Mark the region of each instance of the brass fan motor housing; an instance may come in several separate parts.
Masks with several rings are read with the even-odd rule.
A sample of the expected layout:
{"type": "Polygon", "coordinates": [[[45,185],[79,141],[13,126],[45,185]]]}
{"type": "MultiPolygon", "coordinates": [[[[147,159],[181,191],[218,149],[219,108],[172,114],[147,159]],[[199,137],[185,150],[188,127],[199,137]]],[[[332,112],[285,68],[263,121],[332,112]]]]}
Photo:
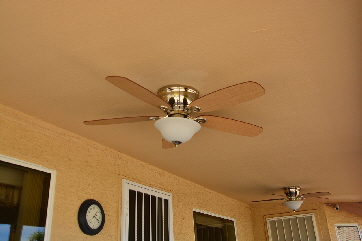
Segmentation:
{"type": "Polygon", "coordinates": [[[297,186],[291,186],[287,187],[284,187],[284,192],[288,200],[291,201],[303,200],[304,198],[304,197],[300,195],[300,193],[301,187],[297,186]]]}
{"type": "Polygon", "coordinates": [[[189,107],[190,103],[199,98],[199,91],[191,86],[175,84],[171,84],[173,85],[168,85],[160,88],[157,92],[157,96],[158,96],[165,101],[171,106],[172,110],[165,109],[165,107],[159,107],[165,111],[168,116],[181,116],[188,117],[191,112],[198,112],[199,110],[197,107],[193,108],[189,107]]]}

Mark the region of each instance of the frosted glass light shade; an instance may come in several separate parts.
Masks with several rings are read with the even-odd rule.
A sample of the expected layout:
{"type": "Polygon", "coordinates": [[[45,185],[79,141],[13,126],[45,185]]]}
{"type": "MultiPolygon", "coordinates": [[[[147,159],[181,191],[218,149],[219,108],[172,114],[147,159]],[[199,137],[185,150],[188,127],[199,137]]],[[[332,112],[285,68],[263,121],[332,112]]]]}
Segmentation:
{"type": "Polygon", "coordinates": [[[294,211],[298,209],[299,209],[303,202],[304,201],[287,201],[283,203],[290,209],[294,211]]]}
{"type": "Polygon", "coordinates": [[[160,131],[162,135],[167,141],[171,143],[174,142],[179,142],[184,143],[190,140],[194,134],[200,130],[201,126],[200,124],[195,121],[194,120],[180,117],[168,117],[157,120],[154,125],[160,131]]]}

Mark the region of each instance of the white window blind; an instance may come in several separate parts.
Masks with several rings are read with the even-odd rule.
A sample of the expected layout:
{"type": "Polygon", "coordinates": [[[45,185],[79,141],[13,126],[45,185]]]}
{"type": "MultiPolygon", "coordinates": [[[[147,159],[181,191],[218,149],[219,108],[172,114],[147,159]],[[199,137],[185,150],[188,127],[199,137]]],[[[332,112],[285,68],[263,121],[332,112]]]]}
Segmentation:
{"type": "Polygon", "coordinates": [[[299,214],[301,215],[296,215],[280,217],[268,218],[267,219],[269,238],[270,241],[318,241],[318,237],[317,232],[315,227],[314,214],[299,214]]]}
{"type": "Polygon", "coordinates": [[[360,230],[358,224],[337,224],[334,226],[336,226],[338,241],[361,241],[362,239],[360,230]]]}
{"type": "Polygon", "coordinates": [[[122,241],[173,241],[173,230],[172,199],[172,195],[168,193],[127,180],[122,180],[122,187],[122,241]]]}

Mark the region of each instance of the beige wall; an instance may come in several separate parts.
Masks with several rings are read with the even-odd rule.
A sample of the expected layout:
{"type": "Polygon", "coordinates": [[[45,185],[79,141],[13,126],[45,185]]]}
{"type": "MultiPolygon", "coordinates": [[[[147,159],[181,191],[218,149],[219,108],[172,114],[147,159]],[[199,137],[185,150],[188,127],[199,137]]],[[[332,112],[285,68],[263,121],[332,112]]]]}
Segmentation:
{"type": "Polygon", "coordinates": [[[346,224],[348,223],[359,224],[359,227],[362,228],[362,216],[359,216],[342,210],[338,210],[338,211],[331,207],[327,206],[325,207],[325,211],[327,218],[328,222],[328,226],[331,237],[331,241],[337,241],[336,231],[335,226],[335,224],[346,224]]]}
{"type": "Polygon", "coordinates": [[[175,240],[185,241],[194,240],[192,209],[199,209],[236,219],[238,234],[238,240],[254,240],[252,228],[251,211],[249,206],[224,196],[142,162],[81,137],[4,106],[0,106],[1,115],[0,124],[1,131],[0,148],[1,154],[46,167],[57,171],[51,240],[119,240],[120,233],[121,179],[123,178],[166,191],[172,193],[173,197],[174,223],[174,230],[175,240]],[[106,223],[104,229],[97,235],[93,237],[84,235],[79,228],[77,222],[77,214],[79,206],[83,201],[90,198],[98,200],[102,205],[106,214],[106,223]]]}

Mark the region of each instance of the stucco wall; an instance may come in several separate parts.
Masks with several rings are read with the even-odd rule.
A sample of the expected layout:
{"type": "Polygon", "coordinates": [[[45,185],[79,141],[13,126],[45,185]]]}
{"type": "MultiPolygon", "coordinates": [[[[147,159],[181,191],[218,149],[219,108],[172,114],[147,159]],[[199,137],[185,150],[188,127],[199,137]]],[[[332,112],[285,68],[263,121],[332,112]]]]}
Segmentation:
{"type": "Polygon", "coordinates": [[[335,226],[335,224],[349,224],[347,223],[359,224],[359,227],[362,228],[362,216],[359,216],[342,210],[338,210],[338,211],[331,207],[327,206],[325,208],[325,212],[327,217],[328,225],[331,239],[329,240],[333,241],[337,241],[336,231],[335,226]]]}
{"type": "Polygon", "coordinates": [[[322,203],[314,203],[304,202],[301,208],[296,212],[292,212],[281,203],[275,204],[267,204],[267,203],[252,205],[252,216],[253,222],[254,236],[255,240],[260,241],[265,241],[269,240],[267,229],[266,218],[286,216],[290,216],[295,214],[314,213],[317,229],[319,240],[324,241],[337,241],[336,233],[335,224],[348,223],[356,223],[360,225],[360,229],[362,226],[362,217],[357,215],[340,210],[338,211],[331,207],[327,206],[322,203]]]}
{"type": "Polygon", "coordinates": [[[324,209],[324,204],[318,203],[312,203],[304,202],[300,209],[296,212],[293,212],[286,207],[282,203],[272,204],[257,204],[252,206],[252,212],[254,231],[254,236],[255,240],[260,241],[265,241],[269,240],[266,223],[266,218],[288,216],[302,214],[313,213],[315,218],[319,240],[322,241],[330,241],[330,236],[328,227],[327,222],[327,218],[324,209]]]}
{"type": "Polygon", "coordinates": [[[24,114],[0,104],[1,117],[0,122],[1,133],[0,146],[0,154],[43,166],[57,171],[53,219],[51,240],[120,240],[121,190],[121,182],[123,178],[172,193],[173,197],[174,223],[174,232],[175,240],[185,241],[194,240],[193,221],[193,209],[198,209],[237,219],[238,240],[254,240],[252,228],[251,211],[249,206],[207,189],[123,154],[24,114]],[[98,200],[102,205],[106,214],[106,223],[104,229],[95,237],[84,235],[78,227],[77,216],[79,205],[85,200],[90,198],[98,200]]]}

